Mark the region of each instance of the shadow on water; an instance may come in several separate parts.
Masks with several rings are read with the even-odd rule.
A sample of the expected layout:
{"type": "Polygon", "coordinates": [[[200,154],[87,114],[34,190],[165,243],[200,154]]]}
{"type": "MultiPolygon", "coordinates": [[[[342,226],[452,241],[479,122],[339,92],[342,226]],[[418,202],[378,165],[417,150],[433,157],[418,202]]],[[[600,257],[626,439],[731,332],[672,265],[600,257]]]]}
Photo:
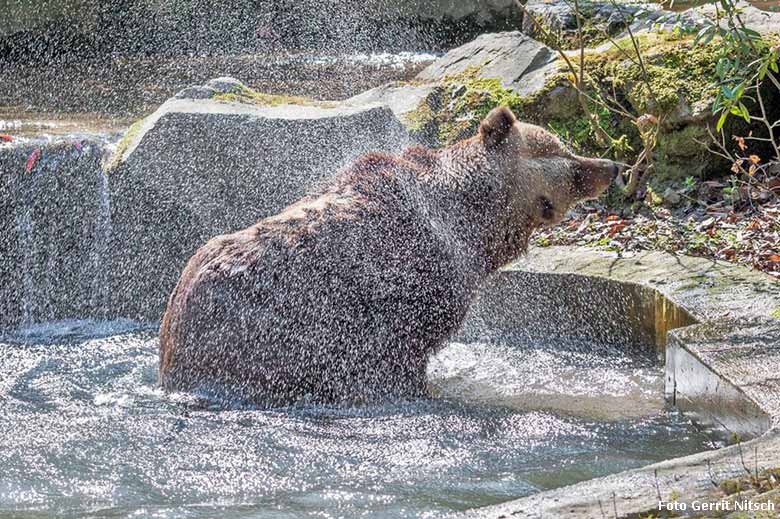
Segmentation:
{"type": "MultiPolygon", "coordinates": [[[[498,405],[450,396],[433,399],[346,409],[315,407],[263,411],[247,409],[215,410],[183,395],[164,396],[156,386],[157,354],[156,329],[123,320],[110,322],[68,321],[30,326],[0,340],[0,397],[4,418],[0,423],[0,511],[0,518],[23,513],[41,517],[114,517],[134,515],[168,517],[297,517],[322,514],[381,517],[437,517],[458,510],[505,501],[509,499],[712,447],[710,437],[694,430],[685,419],[662,408],[640,417],[604,419],[498,405]]],[[[479,355],[488,359],[480,364],[467,362],[465,349],[456,345],[444,351],[432,379],[452,379],[452,372],[442,374],[441,365],[460,357],[454,364],[470,367],[470,373],[458,372],[461,381],[475,380],[495,393],[514,383],[511,376],[501,379],[491,366],[502,364],[511,374],[519,355],[509,347],[480,346],[479,355]]],[[[660,381],[661,367],[617,359],[617,363],[660,381]]]]}

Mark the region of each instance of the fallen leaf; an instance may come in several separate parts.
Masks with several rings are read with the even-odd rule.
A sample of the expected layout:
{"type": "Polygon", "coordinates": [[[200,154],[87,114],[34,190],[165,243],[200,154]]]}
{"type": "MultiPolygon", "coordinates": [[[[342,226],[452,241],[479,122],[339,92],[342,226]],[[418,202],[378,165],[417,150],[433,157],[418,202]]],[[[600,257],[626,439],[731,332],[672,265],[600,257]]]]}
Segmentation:
{"type": "Polygon", "coordinates": [[[11,135],[5,134],[0,134],[0,141],[7,142],[12,142],[14,139],[11,135]]]}
{"type": "Polygon", "coordinates": [[[40,156],[41,152],[40,148],[36,148],[30,155],[27,160],[25,168],[27,173],[31,173],[32,170],[36,162],[40,156]]]}
{"type": "Polygon", "coordinates": [[[625,222],[621,221],[617,222],[610,227],[608,234],[611,237],[616,236],[614,235],[626,228],[625,222]]]}

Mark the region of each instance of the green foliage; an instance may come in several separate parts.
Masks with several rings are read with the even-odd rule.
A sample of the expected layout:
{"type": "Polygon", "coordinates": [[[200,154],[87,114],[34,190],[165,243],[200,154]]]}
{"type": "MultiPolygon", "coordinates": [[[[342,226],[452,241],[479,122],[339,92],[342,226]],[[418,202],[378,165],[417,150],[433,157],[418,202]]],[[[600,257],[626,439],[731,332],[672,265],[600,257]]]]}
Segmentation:
{"type": "Polygon", "coordinates": [[[708,45],[717,36],[720,50],[713,79],[713,86],[717,92],[712,107],[714,113],[719,115],[715,130],[720,131],[730,116],[740,117],[750,125],[751,113],[749,105],[756,100],[751,94],[768,75],[780,72],[778,64],[780,50],[755,31],[743,25],[739,17],[745,7],[737,7],[735,0],[720,0],[720,4],[715,20],[707,19],[703,28],[699,31],[694,40],[697,45],[708,45]]]}

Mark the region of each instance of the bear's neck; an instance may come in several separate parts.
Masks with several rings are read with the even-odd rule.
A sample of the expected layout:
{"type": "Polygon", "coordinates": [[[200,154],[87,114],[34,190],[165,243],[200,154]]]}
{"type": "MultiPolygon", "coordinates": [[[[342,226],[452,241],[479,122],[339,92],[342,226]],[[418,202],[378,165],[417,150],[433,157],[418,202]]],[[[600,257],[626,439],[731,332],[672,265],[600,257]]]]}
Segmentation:
{"type": "Polygon", "coordinates": [[[488,276],[525,252],[534,223],[531,217],[523,212],[514,201],[510,186],[495,165],[490,163],[483,145],[474,138],[445,149],[439,153],[438,164],[424,180],[428,185],[433,200],[431,216],[438,228],[444,229],[452,246],[452,252],[469,272],[475,283],[479,284],[488,276]]]}

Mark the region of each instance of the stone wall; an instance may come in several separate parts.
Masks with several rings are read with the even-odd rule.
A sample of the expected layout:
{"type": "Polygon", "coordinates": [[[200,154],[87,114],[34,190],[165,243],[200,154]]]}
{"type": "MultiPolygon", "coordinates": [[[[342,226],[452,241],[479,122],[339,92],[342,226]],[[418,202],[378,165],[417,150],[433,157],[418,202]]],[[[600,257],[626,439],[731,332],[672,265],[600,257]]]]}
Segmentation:
{"type": "Polygon", "coordinates": [[[100,259],[108,243],[109,212],[107,181],[101,165],[104,152],[102,143],[87,141],[70,141],[51,144],[36,142],[15,146],[0,146],[0,329],[14,325],[70,317],[93,315],[105,304],[105,266],[100,259]]]}

